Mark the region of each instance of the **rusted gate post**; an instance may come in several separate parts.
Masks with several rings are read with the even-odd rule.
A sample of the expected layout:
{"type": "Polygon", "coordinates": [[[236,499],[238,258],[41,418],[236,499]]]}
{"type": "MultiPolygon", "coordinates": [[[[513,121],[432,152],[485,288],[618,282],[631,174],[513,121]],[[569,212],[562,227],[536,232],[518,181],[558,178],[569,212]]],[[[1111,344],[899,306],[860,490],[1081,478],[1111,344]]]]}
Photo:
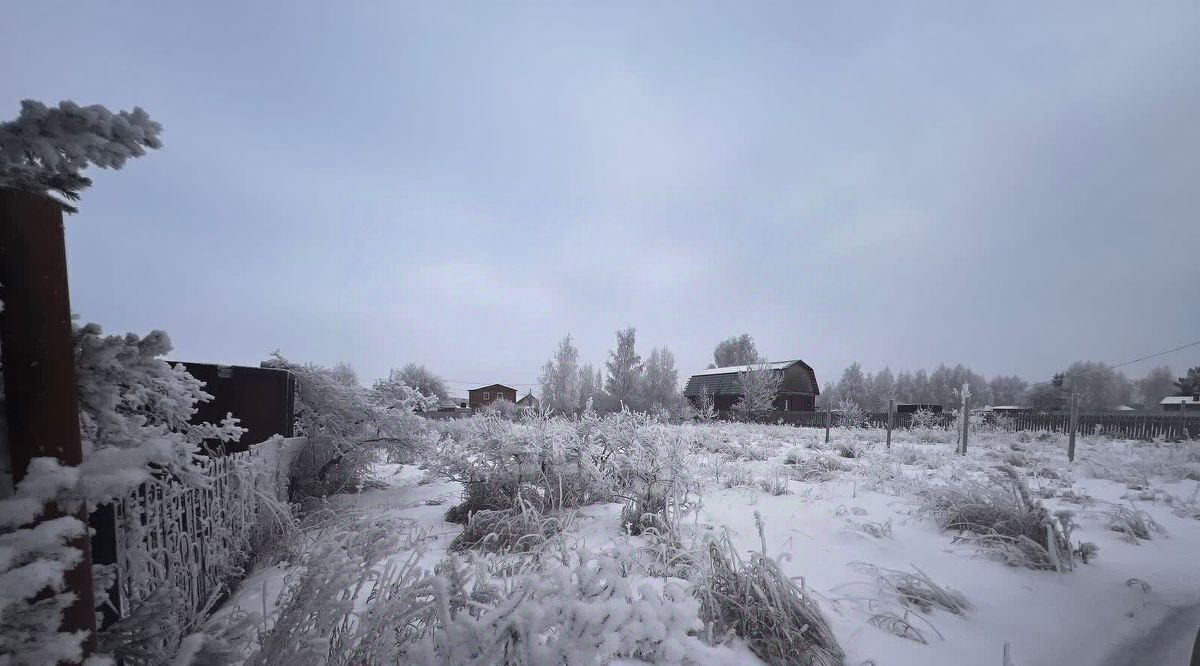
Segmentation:
{"type": "MultiPolygon", "coordinates": [[[[30,461],[36,457],[55,457],[64,465],[79,465],[82,461],[78,413],[75,390],[73,350],[62,211],[51,199],[27,193],[0,190],[0,297],[4,306],[0,318],[9,454],[14,482],[19,482],[27,472],[30,461]]],[[[80,563],[65,575],[67,588],[77,596],[75,602],[65,610],[61,630],[65,632],[85,631],[88,637],[83,646],[85,658],[95,651],[96,637],[90,545],[86,535],[69,543],[83,552],[80,563]]],[[[52,502],[40,520],[47,520],[68,514],[52,502]]],[[[86,526],[88,521],[86,506],[71,513],[86,526]]]]}
{"type": "Polygon", "coordinates": [[[1075,457],[1076,441],[1076,435],[1078,427],[1078,394],[1072,392],[1070,400],[1069,432],[1068,453],[1068,458],[1069,462],[1073,462],[1075,457]]]}

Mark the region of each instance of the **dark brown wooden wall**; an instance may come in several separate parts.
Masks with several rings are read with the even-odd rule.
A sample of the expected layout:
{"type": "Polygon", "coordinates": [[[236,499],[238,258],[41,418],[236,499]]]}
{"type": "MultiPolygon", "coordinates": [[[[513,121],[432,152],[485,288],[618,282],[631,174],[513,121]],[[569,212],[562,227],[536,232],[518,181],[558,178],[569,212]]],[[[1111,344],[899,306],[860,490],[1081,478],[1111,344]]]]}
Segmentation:
{"type": "Polygon", "coordinates": [[[199,405],[193,423],[205,422],[218,423],[229,413],[240,419],[239,425],[247,430],[238,443],[224,446],[224,452],[229,453],[248,450],[251,445],[259,443],[276,434],[288,437],[294,436],[294,407],[295,381],[291,373],[284,369],[240,366],[222,366],[214,364],[181,362],[192,376],[206,383],[203,390],[214,396],[214,400],[199,405]]]}
{"type": "Polygon", "coordinates": [[[487,386],[476,389],[468,390],[468,404],[470,408],[475,409],[481,408],[501,397],[515,403],[517,399],[516,394],[516,390],[497,385],[487,386]],[[489,393],[489,398],[484,400],[482,393],[489,393]]]}

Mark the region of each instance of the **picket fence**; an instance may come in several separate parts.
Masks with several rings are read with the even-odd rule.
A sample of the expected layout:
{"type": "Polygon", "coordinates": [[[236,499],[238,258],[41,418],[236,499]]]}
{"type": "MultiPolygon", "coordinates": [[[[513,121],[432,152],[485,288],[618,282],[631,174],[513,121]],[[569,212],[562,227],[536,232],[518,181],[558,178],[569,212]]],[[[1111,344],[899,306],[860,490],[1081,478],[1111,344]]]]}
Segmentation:
{"type": "MultiPolygon", "coordinates": [[[[1163,439],[1170,440],[1200,438],[1200,414],[1139,414],[1079,413],[1076,433],[1105,435],[1130,439],[1147,440],[1163,439]]],[[[985,416],[983,421],[1013,431],[1046,431],[1067,433],[1070,428],[1070,418],[1068,413],[1037,413],[997,417],[985,416]]],[[[826,423],[826,412],[771,412],[755,420],[766,423],[783,423],[803,427],[824,427],[826,423]]],[[[869,412],[864,415],[867,427],[884,428],[887,423],[887,412],[869,412]]],[[[933,414],[932,425],[945,427],[954,423],[956,417],[951,413],[933,414]]],[[[905,429],[912,427],[913,414],[895,414],[894,428],[905,429]]],[[[834,413],[833,424],[838,425],[839,414],[834,413]]]]}
{"type": "Polygon", "coordinates": [[[250,539],[260,520],[260,512],[271,510],[271,503],[287,503],[287,475],[292,462],[303,446],[304,438],[285,438],[276,436],[243,452],[200,459],[200,478],[189,483],[166,477],[145,482],[110,507],[109,534],[98,533],[92,542],[107,540],[115,545],[114,562],[95,562],[115,569],[116,579],[108,594],[109,612],[123,619],[156,594],[161,605],[185,617],[203,617],[244,573],[250,539]]]}

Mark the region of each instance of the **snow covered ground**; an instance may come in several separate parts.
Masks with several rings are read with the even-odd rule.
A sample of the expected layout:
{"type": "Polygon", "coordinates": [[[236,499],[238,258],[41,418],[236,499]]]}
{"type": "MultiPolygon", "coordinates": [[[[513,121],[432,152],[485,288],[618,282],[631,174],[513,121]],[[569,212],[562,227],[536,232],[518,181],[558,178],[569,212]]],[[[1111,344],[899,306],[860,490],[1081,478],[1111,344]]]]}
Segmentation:
{"type": "MultiPolygon", "coordinates": [[[[954,454],[954,432],[898,432],[889,451],[877,430],[838,429],[828,445],[822,431],[769,425],[713,424],[662,426],[688,444],[685,462],[695,489],[674,515],[684,541],[727,531],[736,549],[747,552],[765,549],[816,598],[849,664],[916,665],[1002,664],[1006,645],[1013,665],[1065,664],[1186,664],[1200,620],[1200,582],[1195,555],[1200,551],[1200,445],[1173,443],[1134,443],[1082,437],[1076,462],[1067,463],[1063,436],[997,432],[976,434],[966,457],[954,454]],[[1000,463],[1014,466],[1050,511],[1073,511],[1071,541],[1097,544],[1098,556],[1063,573],[1010,566],[937,526],[920,508],[922,489],[980,478],[1000,463]],[[935,608],[926,612],[889,594],[864,565],[926,575],[939,586],[959,591],[969,606],[961,615],[935,608]],[[1110,512],[1119,505],[1162,527],[1141,539],[1109,529],[1110,512]],[[904,622],[888,626],[877,617],[888,613],[904,622]]],[[[463,485],[415,465],[378,464],[380,488],[331,498],[332,523],[309,531],[302,551],[314,553],[349,534],[387,534],[387,550],[373,566],[378,570],[410,560],[429,572],[445,558],[464,558],[449,548],[464,527],[444,521],[446,511],[462,499],[463,485]]],[[[566,508],[568,528],[556,538],[573,550],[653,545],[652,539],[627,535],[620,500],[566,508]]],[[[298,580],[307,563],[300,561],[254,573],[218,617],[238,608],[267,615],[260,632],[277,622],[279,591],[298,580]]],[[[714,663],[758,663],[741,640],[734,640],[708,657],[714,663]]],[[[359,612],[371,607],[368,590],[352,596],[359,612]]],[[[469,424],[450,425],[452,438],[470,437],[469,424]]]]}

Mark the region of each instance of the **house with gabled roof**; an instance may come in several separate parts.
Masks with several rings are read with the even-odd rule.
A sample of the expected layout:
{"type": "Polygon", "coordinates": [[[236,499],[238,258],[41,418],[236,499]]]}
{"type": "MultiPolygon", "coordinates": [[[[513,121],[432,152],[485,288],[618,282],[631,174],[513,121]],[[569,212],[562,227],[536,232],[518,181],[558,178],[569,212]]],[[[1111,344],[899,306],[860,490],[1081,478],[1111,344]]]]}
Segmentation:
{"type": "Polygon", "coordinates": [[[479,409],[487,406],[498,400],[504,400],[514,403],[517,401],[517,393],[516,389],[500,384],[495,384],[468,390],[468,401],[470,409],[479,409]]]}
{"type": "Polygon", "coordinates": [[[814,369],[801,359],[757,365],[749,365],[712,368],[694,374],[688,379],[683,395],[696,407],[707,397],[711,397],[715,409],[719,411],[730,410],[744,396],[738,374],[763,368],[771,372],[781,374],[781,384],[774,402],[774,409],[781,411],[814,411],[816,397],[820,392],[814,369]]]}

